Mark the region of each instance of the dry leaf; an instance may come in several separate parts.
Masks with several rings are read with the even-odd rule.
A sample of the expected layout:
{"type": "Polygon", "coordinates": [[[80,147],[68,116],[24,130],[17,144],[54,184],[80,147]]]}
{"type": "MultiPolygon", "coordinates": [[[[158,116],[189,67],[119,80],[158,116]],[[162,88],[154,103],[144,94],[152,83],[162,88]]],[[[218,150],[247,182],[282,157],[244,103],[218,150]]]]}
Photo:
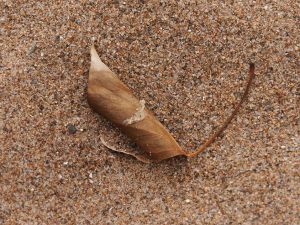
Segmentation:
{"type": "MultiPolygon", "coordinates": [[[[232,114],[220,129],[205,142],[203,146],[202,146],[193,153],[189,153],[181,148],[175,140],[162,124],[158,121],[152,113],[145,108],[145,101],[137,99],[130,90],[100,59],[94,47],[91,47],[91,64],[89,73],[88,88],[88,101],[91,107],[97,112],[118,126],[121,130],[124,133],[140,146],[141,149],[146,153],[148,157],[154,161],[158,161],[181,155],[188,157],[193,157],[200,153],[212,143],[228,125],[246,97],[250,87],[251,82],[254,76],[254,65],[250,64],[250,77],[244,95],[232,114]]],[[[117,150],[111,147],[107,147],[113,150],[117,150]]]]}

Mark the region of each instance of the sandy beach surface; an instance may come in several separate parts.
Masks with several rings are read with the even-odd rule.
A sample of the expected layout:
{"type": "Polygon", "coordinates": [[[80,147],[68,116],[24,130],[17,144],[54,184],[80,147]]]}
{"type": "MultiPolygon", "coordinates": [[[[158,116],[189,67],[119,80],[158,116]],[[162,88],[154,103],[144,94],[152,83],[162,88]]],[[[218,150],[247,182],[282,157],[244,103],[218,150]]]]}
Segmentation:
{"type": "Polygon", "coordinates": [[[300,224],[300,151],[299,99],[300,93],[299,56],[300,49],[299,20],[299,2],[294,0],[255,1],[151,0],[97,1],[87,0],[61,1],[8,0],[0,2],[0,159],[0,224],[203,224],[300,224]],[[211,133],[222,124],[242,95],[247,78],[250,61],[256,64],[256,76],[249,98],[222,136],[202,154],[193,159],[176,158],[159,163],[145,164],[127,155],[112,152],[103,145],[101,138],[114,147],[128,151],[138,151],[137,147],[109,122],[92,111],[86,100],[87,80],[90,60],[89,51],[93,42],[102,59],[134,93],[140,99],[145,99],[146,105],[168,129],[182,147],[192,151],[202,144],[211,133]]]}

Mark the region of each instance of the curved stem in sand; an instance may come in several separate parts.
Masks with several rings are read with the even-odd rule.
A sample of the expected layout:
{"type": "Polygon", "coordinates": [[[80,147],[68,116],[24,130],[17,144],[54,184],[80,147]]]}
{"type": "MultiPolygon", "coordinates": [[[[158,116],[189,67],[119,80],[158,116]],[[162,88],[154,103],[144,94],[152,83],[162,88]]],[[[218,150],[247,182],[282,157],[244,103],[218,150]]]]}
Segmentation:
{"type": "Polygon", "coordinates": [[[214,142],[226,128],[234,117],[238,112],[242,104],[245,100],[246,99],[248,94],[255,74],[254,69],[255,71],[255,67],[253,63],[250,64],[249,75],[249,79],[243,95],[240,101],[233,111],[229,118],[227,118],[227,119],[224,123],[217,131],[217,132],[210,136],[206,142],[196,150],[195,151],[191,153],[187,153],[186,156],[190,158],[197,156],[198,154],[202,152],[214,142]]]}

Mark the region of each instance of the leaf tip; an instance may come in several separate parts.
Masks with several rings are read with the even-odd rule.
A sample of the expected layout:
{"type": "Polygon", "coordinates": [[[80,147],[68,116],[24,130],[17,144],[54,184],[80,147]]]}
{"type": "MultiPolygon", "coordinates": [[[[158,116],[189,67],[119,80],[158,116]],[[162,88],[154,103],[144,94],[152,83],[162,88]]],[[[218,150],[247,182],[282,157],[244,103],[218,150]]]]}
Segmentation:
{"type": "Polygon", "coordinates": [[[94,71],[92,70],[97,71],[106,71],[111,72],[111,70],[103,63],[98,54],[96,50],[94,45],[92,45],[91,48],[90,52],[91,58],[91,69],[89,70],[94,71]]]}

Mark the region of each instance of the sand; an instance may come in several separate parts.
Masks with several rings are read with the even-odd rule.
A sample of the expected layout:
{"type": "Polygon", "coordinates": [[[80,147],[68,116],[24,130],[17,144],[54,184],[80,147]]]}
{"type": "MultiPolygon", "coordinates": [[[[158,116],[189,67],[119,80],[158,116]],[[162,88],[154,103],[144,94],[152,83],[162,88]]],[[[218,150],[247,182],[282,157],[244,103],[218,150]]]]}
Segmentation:
{"type": "Polygon", "coordinates": [[[0,110],[0,224],[300,224],[300,180],[299,176],[300,156],[299,96],[300,92],[299,61],[299,3],[295,0],[257,1],[96,1],[45,1],[1,1],[0,32],[0,110]],[[109,151],[101,142],[101,137],[114,147],[126,150],[137,150],[136,146],[120,133],[114,126],[91,110],[86,99],[87,82],[89,63],[89,49],[93,42],[102,59],[134,92],[169,130],[185,149],[194,150],[224,121],[240,98],[247,78],[249,63],[254,61],[257,75],[248,99],[237,116],[218,141],[195,159],[177,158],[153,164],[145,164],[129,156],[109,151]]]}

